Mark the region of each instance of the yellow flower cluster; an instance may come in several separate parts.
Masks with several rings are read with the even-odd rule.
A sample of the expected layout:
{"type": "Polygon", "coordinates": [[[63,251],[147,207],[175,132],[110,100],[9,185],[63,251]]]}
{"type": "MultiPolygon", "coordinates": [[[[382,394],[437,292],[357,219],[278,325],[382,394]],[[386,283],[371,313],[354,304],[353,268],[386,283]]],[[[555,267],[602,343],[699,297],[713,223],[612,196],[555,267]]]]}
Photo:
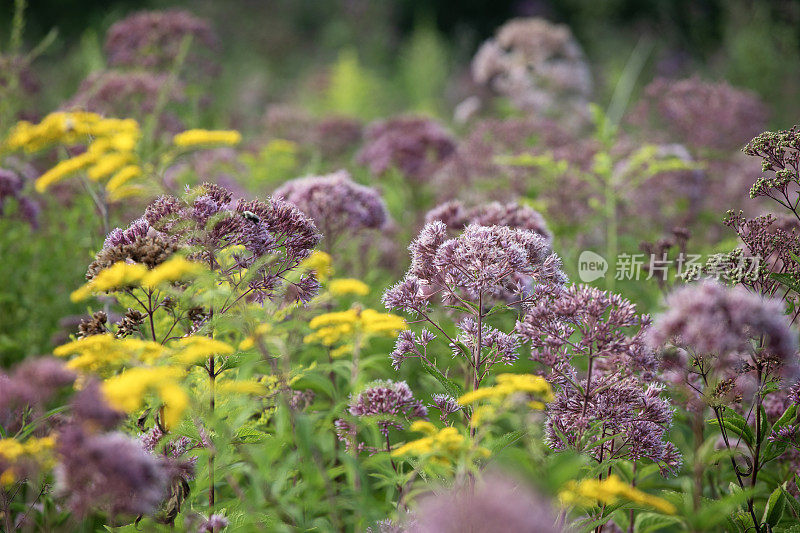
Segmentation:
{"type": "Polygon", "coordinates": [[[269,323],[262,323],[257,326],[254,331],[252,335],[249,336],[242,340],[238,348],[243,351],[248,350],[254,347],[258,341],[261,338],[272,330],[272,325],[269,323]]]}
{"type": "MultiPolygon", "coordinates": [[[[410,425],[410,430],[426,434],[423,438],[409,442],[392,451],[391,455],[395,457],[414,456],[429,460],[434,463],[446,466],[451,465],[454,459],[472,450],[472,443],[454,427],[446,427],[439,430],[431,423],[427,421],[416,421],[410,425]]],[[[478,456],[487,457],[491,454],[486,448],[479,447],[474,449],[478,456]]]]}
{"type": "Polygon", "coordinates": [[[351,294],[363,296],[369,294],[369,289],[368,285],[358,279],[348,278],[337,278],[329,281],[328,286],[328,291],[335,296],[341,296],[351,294]]]}
{"type": "Polygon", "coordinates": [[[566,505],[594,506],[598,503],[612,505],[619,501],[630,502],[650,507],[664,514],[675,514],[676,510],[675,506],[666,500],[647,494],[624,482],[617,475],[612,475],[602,480],[592,478],[583,480],[579,482],[570,481],[560,493],[558,498],[566,505]]]}
{"type": "Polygon", "coordinates": [[[189,403],[189,397],[178,381],[186,374],[183,368],[174,366],[162,366],[158,367],[138,367],[129,369],[104,381],[102,385],[102,389],[105,397],[113,407],[129,413],[141,408],[148,393],[155,392],[164,404],[164,423],[167,428],[175,427],[189,403]]]}
{"type": "Polygon", "coordinates": [[[37,191],[42,193],[50,186],[86,168],[88,177],[95,182],[110,177],[105,186],[111,200],[117,200],[136,193],[139,189],[125,184],[142,174],[135,152],[140,136],[139,124],[133,119],[105,118],[98,114],[86,112],[55,112],[47,116],[37,125],[23,120],[15,126],[4,143],[4,148],[11,150],[24,150],[29,153],[38,151],[55,144],[67,146],[86,144],[86,152],[60,162],[39,177],[35,185],[37,191]]]}
{"type": "Polygon", "coordinates": [[[359,335],[361,339],[371,336],[377,336],[396,337],[401,330],[408,329],[407,322],[400,316],[388,313],[381,313],[371,309],[352,308],[346,311],[328,313],[317,316],[309,322],[309,326],[316,331],[304,337],[304,342],[309,343],[318,342],[326,346],[331,347],[340,343],[350,343],[359,335]]]}
{"type": "Polygon", "coordinates": [[[174,145],[181,148],[188,148],[196,146],[215,145],[238,145],[241,141],[241,135],[238,131],[232,130],[215,130],[191,129],[180,133],[174,136],[173,141],[174,145]]]}
{"type": "Polygon", "coordinates": [[[190,365],[208,358],[213,355],[229,355],[234,353],[234,349],[226,343],[200,335],[185,337],[173,342],[167,347],[155,342],[129,338],[118,339],[109,333],[82,338],[58,347],[52,352],[59,357],[73,357],[67,363],[67,367],[77,371],[101,374],[129,364],[139,364],[152,365],[161,360],[184,365],[190,365]]]}
{"type": "Polygon", "coordinates": [[[57,347],[53,352],[58,357],[74,357],[67,362],[67,367],[77,371],[97,373],[126,364],[134,362],[142,362],[146,364],[151,364],[164,354],[164,347],[156,342],[140,340],[133,338],[116,339],[111,333],[92,335],[57,347]]]}
{"type": "Polygon", "coordinates": [[[467,393],[460,397],[458,401],[461,405],[468,405],[486,399],[498,404],[520,393],[538,397],[541,401],[529,401],[529,406],[534,409],[544,409],[544,402],[552,401],[553,397],[552,390],[548,382],[540,376],[529,374],[499,374],[496,379],[498,383],[491,387],[483,387],[467,393]]]}
{"type": "Polygon", "coordinates": [[[201,335],[183,337],[170,345],[173,350],[172,359],[182,364],[188,365],[193,364],[217,355],[230,355],[234,353],[234,348],[223,342],[201,335]]]}
{"type": "Polygon", "coordinates": [[[51,436],[40,438],[31,437],[26,442],[21,442],[13,438],[8,438],[0,439],[0,457],[7,466],[0,474],[0,486],[8,486],[16,480],[14,464],[22,459],[34,461],[41,465],[49,465],[52,460],[52,456],[51,452],[55,445],[55,438],[51,436]]]}
{"type": "Polygon", "coordinates": [[[307,270],[313,270],[316,274],[317,279],[322,283],[326,282],[332,273],[332,259],[330,255],[321,251],[316,250],[311,253],[312,254],[301,263],[300,268],[307,270]]]}
{"type": "Polygon", "coordinates": [[[121,261],[100,272],[91,280],[71,294],[72,301],[77,302],[88,298],[91,294],[131,287],[139,286],[146,289],[154,289],[164,283],[181,281],[194,277],[204,271],[204,267],[198,263],[189,261],[181,256],[176,256],[150,270],[140,264],[121,261]]]}

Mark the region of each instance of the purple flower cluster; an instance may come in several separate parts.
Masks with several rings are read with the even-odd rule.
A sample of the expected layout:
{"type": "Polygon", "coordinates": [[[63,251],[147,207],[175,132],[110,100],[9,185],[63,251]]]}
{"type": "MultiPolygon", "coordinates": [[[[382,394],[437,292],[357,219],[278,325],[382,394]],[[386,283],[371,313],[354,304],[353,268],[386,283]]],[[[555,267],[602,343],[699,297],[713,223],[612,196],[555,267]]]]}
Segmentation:
{"type": "Polygon", "coordinates": [[[449,415],[461,411],[462,407],[455,398],[447,394],[438,393],[431,396],[432,402],[432,406],[440,411],[440,418],[442,422],[446,422],[449,415]]]}
{"type": "Polygon", "coordinates": [[[583,112],[592,91],[591,74],[580,47],[567,26],[552,24],[542,18],[513,19],[501,27],[494,38],[485,42],[477,52],[472,63],[472,76],[476,83],[486,86],[496,93],[509,98],[521,110],[545,114],[572,112],[583,112]]]}
{"type": "MultiPolygon", "coordinates": [[[[261,302],[273,297],[284,284],[286,273],[294,269],[309,255],[321,238],[312,220],[291,204],[280,199],[270,198],[265,202],[258,200],[233,200],[230,192],[218,185],[204,184],[188,191],[184,199],[167,196],[160,197],[147,208],[143,217],[135,221],[125,230],[115,229],[107,238],[106,246],[112,248],[144,236],[155,235],[165,241],[197,250],[194,258],[202,261],[215,271],[223,267],[216,256],[221,250],[230,245],[241,245],[245,250],[234,255],[235,265],[226,267],[226,275],[258,265],[244,290],[251,300],[261,302]]],[[[318,283],[313,275],[305,275],[291,285],[292,293],[299,301],[307,301],[318,291],[318,283]]]]}
{"type": "Polygon", "coordinates": [[[648,339],[654,347],[662,346],[668,342],[687,350],[699,357],[712,357],[717,361],[713,364],[721,370],[732,368],[739,361],[759,357],[768,357],[779,362],[787,362],[795,357],[797,350],[796,335],[791,329],[781,301],[766,299],[741,287],[728,288],[718,283],[707,281],[682,287],[669,295],[666,301],[667,309],[654,324],[648,339]],[[754,342],[761,339],[760,347],[754,342]]]}
{"type": "Polygon", "coordinates": [[[315,176],[295,179],[284,184],[273,193],[273,198],[281,198],[296,206],[313,220],[331,246],[343,234],[351,235],[365,229],[381,229],[386,223],[389,215],[379,192],[374,189],[353,182],[348,172],[343,169],[334,173],[322,176],[315,176]]]}
{"type": "Polygon", "coordinates": [[[468,208],[461,201],[453,200],[439,205],[430,210],[425,217],[426,223],[437,221],[444,223],[450,230],[461,230],[472,224],[484,226],[504,226],[519,229],[529,230],[541,236],[550,244],[552,243],[552,236],[542,215],[532,208],[513,202],[504,203],[493,202],[468,208]]]}
{"type": "Polygon", "coordinates": [[[532,231],[498,226],[469,225],[457,238],[449,238],[446,225],[440,222],[433,222],[426,225],[410,246],[412,264],[403,280],[385,292],[383,300],[387,308],[399,309],[416,314],[426,309],[432,297],[438,293],[445,305],[456,305],[463,302],[465,298],[476,302],[523,292],[522,279],[531,280],[538,285],[560,285],[566,280],[558,256],[552,253],[546,239],[532,231]]]}
{"type": "Polygon", "coordinates": [[[374,123],[369,126],[365,134],[366,141],[358,155],[359,163],[366,165],[374,175],[380,175],[395,167],[408,178],[419,183],[428,181],[441,166],[455,151],[456,145],[454,140],[441,124],[430,119],[419,117],[399,117],[374,123]]]}
{"type": "MultiPolygon", "coordinates": [[[[482,362],[487,370],[497,363],[511,364],[518,359],[518,352],[522,341],[518,335],[513,333],[505,333],[484,323],[481,327],[481,332],[479,336],[478,325],[473,317],[467,316],[458,322],[458,334],[454,340],[467,348],[472,353],[483,353],[482,362]],[[478,339],[480,339],[481,347],[477,347],[478,339]]],[[[455,358],[461,353],[461,348],[455,344],[450,344],[455,358]]]]}
{"type": "Polygon", "coordinates": [[[766,196],[794,211],[789,195],[794,191],[790,191],[791,187],[800,185],[800,132],[796,126],[791,129],[774,132],[763,132],[751,140],[743,150],[748,155],[762,158],[762,171],[765,175],[759,177],[750,192],[752,198],[766,196]]]}
{"type": "Polygon", "coordinates": [[[589,452],[598,461],[623,458],[635,461],[644,458],[659,464],[664,472],[675,470],[681,462],[677,450],[665,438],[672,421],[673,410],[668,400],[661,397],[663,387],[657,383],[656,372],[659,363],[644,341],[650,317],[638,315],[634,305],[619,295],[586,286],[574,285],[541,298],[529,308],[524,319],[517,324],[517,332],[531,342],[531,359],[542,364],[550,373],[548,377],[555,389],[555,400],[547,407],[546,442],[556,450],[583,449],[589,440],[610,438],[589,452]],[[639,328],[633,336],[628,336],[628,331],[639,328]]]}
{"type": "Polygon", "coordinates": [[[595,357],[595,370],[612,375],[627,375],[634,371],[641,372],[648,379],[653,377],[658,363],[651,350],[645,346],[644,334],[650,322],[648,315],[639,316],[633,304],[620,295],[583,285],[573,285],[565,289],[541,298],[528,308],[523,319],[517,323],[516,331],[531,343],[531,358],[554,371],[554,377],[572,367],[574,359],[581,357],[595,357]],[[627,335],[627,329],[642,328],[632,337],[627,335]],[[574,342],[575,335],[580,338],[580,342],[574,342]]]}
{"type": "Polygon", "coordinates": [[[427,345],[436,337],[430,331],[423,329],[419,335],[410,330],[401,331],[398,335],[394,349],[390,356],[393,368],[398,371],[403,361],[410,358],[419,358],[430,364],[427,357],[427,345]]]}
{"type": "Polygon", "coordinates": [[[26,193],[25,188],[26,180],[17,173],[9,169],[0,168],[0,217],[4,216],[6,204],[9,200],[15,201],[17,205],[17,216],[35,228],[38,227],[38,222],[39,214],[41,209],[39,203],[26,193]]]}
{"type": "Polygon", "coordinates": [[[22,428],[29,416],[42,416],[48,404],[60,389],[69,386],[74,382],[76,375],[65,367],[63,363],[53,358],[35,358],[26,360],[18,366],[10,373],[0,372],[0,425],[6,434],[14,434],[22,428]]]}
{"type": "Polygon", "coordinates": [[[469,485],[457,487],[437,494],[431,494],[421,500],[411,522],[406,524],[408,533],[434,533],[467,531],[477,533],[557,533],[563,531],[557,524],[555,513],[550,503],[524,485],[508,477],[497,474],[489,474],[473,486],[469,485]]]}
{"type": "Polygon", "coordinates": [[[161,459],[145,451],[140,442],[122,433],[92,433],[79,425],[70,425],[60,431],[58,441],[59,463],[56,468],[56,492],[65,495],[72,511],[82,516],[92,509],[100,509],[115,515],[138,515],[152,513],[159,505],[166,494],[168,480],[167,471],[161,459]]]}
{"type": "Polygon", "coordinates": [[[105,44],[105,49],[110,66],[137,67],[160,71],[168,71],[174,67],[174,63],[180,51],[184,39],[191,38],[192,51],[201,47],[208,51],[218,48],[218,39],[208,22],[195,16],[187,11],[177,10],[145,11],[133,14],[113,24],[107,32],[105,44]]]}
{"type": "Polygon", "coordinates": [[[404,381],[398,382],[388,380],[374,382],[360,393],[350,398],[349,405],[349,413],[355,417],[375,419],[381,432],[386,437],[390,428],[403,429],[402,420],[410,420],[418,418],[427,419],[427,409],[422,402],[414,398],[412,391],[404,381]]]}
{"type": "Polygon", "coordinates": [[[715,150],[735,150],[764,129],[767,121],[767,108],[755,94],[736,88],[724,82],[706,82],[696,77],[681,80],[657,79],[645,87],[645,96],[634,113],[634,121],[645,122],[652,116],[661,127],[666,126],[674,141],[685,143],[690,146],[715,150]]]}
{"type": "MultiPolygon", "coordinates": [[[[156,105],[165,86],[169,86],[170,90],[166,95],[168,104],[180,104],[186,100],[185,90],[182,82],[169,80],[169,75],[142,71],[129,71],[107,70],[92,73],[81,83],[75,95],[62,106],[65,110],[79,109],[93,112],[108,116],[136,118],[141,121],[156,110],[156,105]]],[[[164,110],[159,117],[159,125],[163,130],[173,133],[181,131],[185,128],[175,112],[164,110]]]]}

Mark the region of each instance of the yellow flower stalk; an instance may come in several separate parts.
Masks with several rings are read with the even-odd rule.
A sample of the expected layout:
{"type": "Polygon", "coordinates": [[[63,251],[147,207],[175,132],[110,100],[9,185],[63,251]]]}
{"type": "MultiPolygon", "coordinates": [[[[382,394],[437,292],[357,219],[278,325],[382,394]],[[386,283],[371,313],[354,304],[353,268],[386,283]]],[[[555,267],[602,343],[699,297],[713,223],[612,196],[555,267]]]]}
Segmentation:
{"type": "Polygon", "coordinates": [[[141,176],[143,170],[137,165],[127,165],[115,173],[106,184],[106,189],[108,192],[112,192],[116,191],[126,183],[131,180],[141,176]]]}
{"type": "Polygon", "coordinates": [[[183,364],[192,364],[207,359],[212,356],[219,355],[230,355],[234,353],[234,349],[226,343],[201,335],[195,335],[179,339],[172,344],[172,348],[176,350],[172,357],[176,361],[183,364]]]}
{"type": "Polygon", "coordinates": [[[482,457],[487,457],[491,454],[486,448],[480,447],[474,448],[472,441],[459,432],[455,427],[446,427],[439,430],[428,421],[416,421],[410,426],[410,430],[426,434],[423,438],[406,443],[391,452],[392,457],[413,456],[428,460],[434,463],[447,466],[460,456],[471,451],[482,457]]]}
{"type": "Polygon", "coordinates": [[[141,280],[141,285],[146,288],[155,288],[163,283],[179,281],[191,278],[204,270],[203,265],[188,260],[181,256],[175,256],[151,270],[141,280]]]}
{"type": "Polygon", "coordinates": [[[93,181],[98,181],[111,175],[123,168],[132,160],[132,154],[127,152],[113,152],[104,155],[98,159],[96,163],[88,169],[87,176],[93,181]]]}
{"type": "Polygon", "coordinates": [[[402,317],[388,313],[380,313],[371,309],[363,309],[353,308],[346,311],[328,313],[317,316],[309,322],[309,326],[316,331],[304,337],[304,342],[309,343],[317,342],[330,347],[340,342],[351,343],[356,334],[396,337],[400,331],[408,328],[407,324],[402,317]]]}
{"type": "MultiPolygon", "coordinates": [[[[469,392],[461,396],[458,401],[462,406],[488,399],[499,403],[518,393],[528,394],[537,396],[546,402],[551,401],[553,397],[550,385],[543,377],[530,374],[499,374],[496,379],[498,384],[490,387],[483,387],[469,392]]],[[[529,406],[543,408],[545,404],[532,402],[529,406]]]]}
{"type": "Polygon", "coordinates": [[[318,280],[323,283],[333,274],[332,263],[332,259],[330,255],[321,251],[316,250],[311,253],[311,255],[302,262],[300,266],[302,269],[314,271],[318,280]]]}
{"type": "Polygon", "coordinates": [[[204,145],[235,145],[241,143],[241,135],[238,131],[232,130],[215,130],[193,129],[185,131],[174,136],[173,140],[173,144],[178,147],[185,148],[204,145]]]}
{"type": "Polygon", "coordinates": [[[264,323],[258,325],[255,329],[253,335],[247,337],[240,342],[239,349],[243,351],[248,350],[254,347],[258,339],[259,339],[268,333],[272,330],[272,325],[268,323],[264,323]]]}
{"type": "Polygon", "coordinates": [[[125,364],[133,362],[142,362],[150,365],[164,354],[164,348],[159,343],[131,338],[117,339],[110,333],[98,335],[94,335],[59,346],[52,353],[58,357],[66,357],[75,356],[67,362],[67,367],[74,370],[92,372],[96,373],[125,364]]]}
{"type": "Polygon", "coordinates": [[[165,405],[165,424],[171,427],[178,422],[189,402],[188,397],[179,384],[177,380],[186,373],[182,368],[173,366],[163,367],[138,367],[129,369],[104,381],[102,385],[102,390],[110,405],[120,410],[130,413],[142,407],[146,395],[151,392],[156,392],[165,405]]]}
{"type": "Polygon", "coordinates": [[[368,285],[358,279],[348,278],[337,278],[329,281],[328,286],[328,291],[332,294],[338,296],[353,294],[363,296],[369,294],[369,289],[368,285]]]}
{"type": "Polygon", "coordinates": [[[35,183],[35,188],[38,193],[43,193],[50,186],[83,169],[95,162],[96,155],[86,152],[77,156],[60,162],[40,176],[35,183]]]}
{"type": "Polygon", "coordinates": [[[613,505],[619,501],[634,503],[650,507],[664,514],[675,514],[677,510],[674,505],[666,500],[643,492],[624,482],[617,475],[612,475],[605,479],[601,480],[593,478],[583,480],[579,482],[570,481],[559,494],[559,499],[566,505],[572,505],[591,506],[599,504],[613,505]]]}
{"type": "Polygon", "coordinates": [[[147,268],[143,265],[136,263],[128,263],[121,261],[104,270],[99,273],[91,280],[83,286],[72,293],[70,297],[73,302],[81,301],[87,298],[94,293],[108,291],[136,285],[148,274],[147,268]]]}
{"type": "Polygon", "coordinates": [[[53,462],[52,451],[56,444],[54,436],[47,436],[40,438],[32,437],[28,438],[25,442],[21,442],[13,438],[4,438],[0,439],[0,457],[6,465],[8,467],[0,473],[0,486],[6,487],[17,480],[17,476],[15,472],[15,464],[21,459],[28,461],[32,461],[43,467],[51,467],[53,462]]]}

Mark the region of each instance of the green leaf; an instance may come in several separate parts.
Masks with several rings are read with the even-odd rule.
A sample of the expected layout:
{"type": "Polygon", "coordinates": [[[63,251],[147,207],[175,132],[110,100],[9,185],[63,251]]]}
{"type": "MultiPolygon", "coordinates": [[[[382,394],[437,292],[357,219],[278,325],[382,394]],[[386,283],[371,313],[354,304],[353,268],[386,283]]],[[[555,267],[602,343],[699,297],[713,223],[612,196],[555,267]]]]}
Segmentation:
{"type": "Polygon", "coordinates": [[[784,495],[784,486],[780,486],[773,491],[768,500],[763,514],[762,522],[774,527],[780,520],[784,511],[786,503],[786,499],[784,495]]]}
{"type": "MultiPolygon", "coordinates": [[[[728,410],[721,415],[722,425],[726,430],[743,439],[751,450],[755,442],[755,435],[752,429],[744,418],[739,414],[731,410],[728,410]]],[[[718,419],[714,418],[707,421],[710,424],[719,427],[718,419]]]]}
{"type": "Polygon", "coordinates": [[[790,289],[799,294],[800,294],[800,284],[793,278],[795,277],[788,273],[771,273],[770,276],[771,278],[776,280],[782,285],[790,289]]]}
{"type": "Polygon", "coordinates": [[[464,393],[463,388],[455,382],[444,375],[438,368],[423,361],[422,364],[424,369],[438,381],[446,391],[449,394],[456,399],[460,398],[464,393]]]}
{"type": "Polygon", "coordinates": [[[642,512],[637,514],[634,523],[634,530],[638,533],[649,533],[658,531],[665,528],[676,526],[681,524],[681,518],[650,512],[642,512]]]}

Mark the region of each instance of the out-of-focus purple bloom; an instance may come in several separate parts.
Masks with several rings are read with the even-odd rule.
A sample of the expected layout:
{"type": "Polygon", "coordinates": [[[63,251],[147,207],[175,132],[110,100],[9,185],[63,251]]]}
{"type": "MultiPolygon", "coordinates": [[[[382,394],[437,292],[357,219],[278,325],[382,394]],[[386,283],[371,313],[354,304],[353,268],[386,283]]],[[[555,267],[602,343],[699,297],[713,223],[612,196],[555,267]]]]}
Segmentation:
{"type": "Polygon", "coordinates": [[[768,110],[764,103],[753,93],[736,88],[724,82],[706,82],[696,77],[681,80],[656,79],[645,88],[643,100],[634,112],[633,122],[645,122],[651,118],[661,129],[665,125],[672,141],[684,143],[688,146],[716,150],[736,150],[765,128],[768,116],[768,110]]]}
{"type": "Polygon", "coordinates": [[[718,362],[713,364],[726,367],[732,364],[731,358],[738,360],[743,356],[748,360],[755,349],[754,340],[764,338],[764,343],[762,347],[765,353],[758,355],[774,358],[783,363],[794,357],[797,351],[796,335],[791,329],[780,301],[766,299],[741,287],[728,288],[718,283],[706,281],[680,288],[669,295],[666,301],[667,309],[656,321],[649,338],[652,344],[657,347],[669,342],[686,349],[699,356],[714,356],[718,362]]]}
{"type": "MultiPolygon", "coordinates": [[[[113,408],[108,403],[104,397],[97,380],[91,380],[79,391],[73,395],[70,404],[73,419],[80,423],[96,429],[110,430],[114,428],[126,418],[126,413],[113,408]]],[[[158,444],[156,439],[153,445],[158,444]]]]}
{"type": "Polygon", "coordinates": [[[324,236],[332,243],[344,234],[350,235],[365,229],[379,229],[384,226],[388,218],[386,207],[378,191],[358,184],[352,181],[349,173],[343,169],[328,175],[300,178],[287,182],[273,193],[273,197],[281,198],[298,207],[302,212],[311,217],[324,236]]]}
{"type": "Polygon", "coordinates": [[[48,403],[60,389],[72,384],[77,376],[66,368],[62,362],[53,358],[33,358],[25,361],[19,365],[9,374],[0,371],[0,425],[8,435],[16,433],[30,416],[42,416],[48,403]]]}
{"type": "MultiPolygon", "coordinates": [[[[170,81],[169,75],[142,71],[133,72],[111,70],[91,73],[81,84],[76,94],[61,107],[70,110],[78,109],[115,117],[132,118],[142,121],[156,110],[156,104],[166,85],[170,91],[165,95],[168,103],[183,103],[186,98],[184,86],[181,82],[170,81]]],[[[159,127],[168,132],[175,133],[184,130],[183,123],[173,111],[168,109],[162,111],[159,117],[159,127]]]]}
{"type": "Polygon", "coordinates": [[[103,510],[114,515],[132,515],[149,514],[157,508],[166,494],[168,479],[161,459],[145,451],[139,442],[122,433],[90,433],[78,425],[70,425],[59,431],[58,444],[59,463],[56,468],[56,491],[64,495],[71,510],[81,516],[93,509],[103,510]]]}
{"type": "Polygon", "coordinates": [[[4,216],[4,209],[5,205],[8,200],[15,200],[17,203],[17,213],[18,217],[25,221],[34,228],[38,227],[39,216],[41,209],[39,203],[28,194],[25,193],[25,179],[19,174],[9,169],[0,168],[0,217],[4,216]]]}
{"type": "Polygon", "coordinates": [[[367,165],[373,174],[380,175],[392,168],[397,168],[408,178],[418,183],[428,181],[440,167],[444,161],[454,153],[456,145],[454,140],[441,124],[430,119],[419,117],[400,117],[374,123],[367,128],[365,136],[366,143],[358,155],[358,161],[362,164],[367,165]]]}
{"type": "Polygon", "coordinates": [[[217,533],[228,526],[229,522],[227,518],[221,515],[215,514],[211,514],[208,519],[204,521],[196,531],[199,533],[217,533]]]}
{"type": "Polygon", "coordinates": [[[466,531],[477,533],[555,533],[563,531],[556,524],[556,518],[552,505],[523,484],[504,476],[489,474],[473,486],[460,486],[422,499],[414,515],[414,522],[406,525],[408,533],[456,533],[466,531]]]}
{"type": "MultiPolygon", "coordinates": [[[[191,39],[191,49],[194,53],[200,50],[213,51],[218,47],[218,38],[207,21],[183,10],[167,10],[165,11],[144,11],[132,14],[111,26],[106,35],[105,49],[110,65],[124,67],[136,67],[167,72],[173,68],[185,39],[191,39]]],[[[194,57],[190,54],[189,59],[192,63],[204,62],[207,71],[211,65],[208,57],[194,57]]]]}
{"type": "Polygon", "coordinates": [[[509,21],[499,28],[495,38],[485,42],[477,52],[472,62],[472,75],[475,82],[486,86],[496,93],[509,98],[518,109],[546,115],[572,114],[572,118],[578,115],[586,115],[586,105],[592,91],[591,74],[580,47],[567,26],[553,24],[541,18],[522,18],[509,21]]]}

